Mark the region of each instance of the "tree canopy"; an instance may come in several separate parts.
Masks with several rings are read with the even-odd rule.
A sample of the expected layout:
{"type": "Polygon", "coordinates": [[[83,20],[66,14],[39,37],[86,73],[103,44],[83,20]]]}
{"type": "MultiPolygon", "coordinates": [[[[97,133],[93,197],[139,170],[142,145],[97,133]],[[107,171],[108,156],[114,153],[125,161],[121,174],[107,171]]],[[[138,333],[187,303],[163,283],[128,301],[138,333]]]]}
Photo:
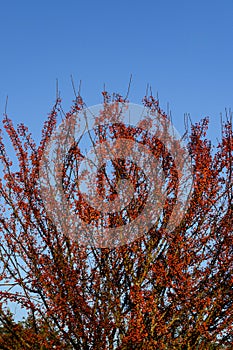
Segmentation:
{"type": "MultiPolygon", "coordinates": [[[[112,246],[94,245],[89,241],[85,242],[67,234],[65,226],[58,227],[46,207],[43,195],[43,184],[40,179],[41,165],[46,149],[61,116],[64,123],[83,112],[85,106],[81,97],[77,96],[68,114],[63,112],[60,97],[56,102],[43,128],[40,144],[36,145],[24,124],[15,126],[8,116],[4,115],[3,124],[15,152],[14,156],[8,150],[2,133],[0,141],[0,156],[2,167],[2,177],[0,181],[0,265],[1,269],[0,310],[0,349],[78,349],[82,350],[101,349],[231,349],[233,342],[233,192],[232,188],[233,178],[233,146],[232,117],[229,113],[221,124],[222,132],[221,139],[215,147],[207,137],[208,117],[187,128],[186,142],[192,168],[192,191],[188,204],[179,223],[171,229],[168,225],[177,200],[177,185],[179,181],[178,165],[158,135],[154,135],[143,129],[142,124],[136,126],[128,125],[113,118],[128,102],[118,94],[111,96],[104,90],[103,113],[97,117],[99,123],[89,134],[94,149],[108,140],[116,140],[120,138],[137,143],[137,147],[145,147],[156,160],[162,171],[166,189],[161,214],[155,222],[129,242],[112,246]],[[28,312],[28,319],[23,323],[17,322],[5,307],[9,301],[16,303],[28,312]]],[[[141,170],[138,165],[120,156],[113,161],[111,177],[108,173],[106,162],[97,172],[95,188],[91,188],[103,199],[102,207],[111,204],[118,194],[116,190],[119,179],[131,181],[134,198],[120,214],[109,212],[101,213],[101,208],[97,209],[86,203],[78,185],[78,168],[84,157],[79,139],[74,141],[63,160],[61,172],[61,185],[70,206],[70,210],[87,224],[97,229],[101,226],[115,229],[124,227],[142,212],[148,196],[148,185],[145,168],[141,170]]],[[[158,101],[152,96],[144,98],[144,105],[150,114],[150,119],[146,118],[141,122],[149,122],[158,116],[167,124],[170,118],[160,109],[158,101]]]]}

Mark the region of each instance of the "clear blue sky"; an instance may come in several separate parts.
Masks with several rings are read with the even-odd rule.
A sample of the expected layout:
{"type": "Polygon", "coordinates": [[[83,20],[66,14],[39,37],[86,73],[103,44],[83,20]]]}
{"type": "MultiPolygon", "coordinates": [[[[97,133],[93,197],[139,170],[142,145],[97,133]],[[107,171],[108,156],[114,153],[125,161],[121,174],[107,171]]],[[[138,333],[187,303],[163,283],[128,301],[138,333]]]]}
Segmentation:
{"type": "Polygon", "coordinates": [[[38,1],[20,0],[1,1],[0,10],[0,112],[3,114],[6,96],[9,95],[8,112],[15,122],[25,122],[36,136],[55,100],[56,80],[58,78],[65,109],[69,106],[73,98],[70,76],[72,74],[77,85],[82,80],[82,94],[87,104],[92,105],[102,102],[101,93],[104,82],[108,90],[125,94],[131,72],[133,76],[130,97],[131,102],[140,103],[145,92],[147,83],[151,84],[154,93],[158,92],[162,108],[166,109],[167,102],[169,102],[174,122],[180,132],[183,130],[183,114],[188,111],[195,122],[204,116],[209,115],[211,119],[211,136],[218,135],[219,115],[226,108],[233,107],[233,0],[199,0],[195,1],[183,0],[120,0],[116,1],[94,0],[42,0],[38,1]]]}

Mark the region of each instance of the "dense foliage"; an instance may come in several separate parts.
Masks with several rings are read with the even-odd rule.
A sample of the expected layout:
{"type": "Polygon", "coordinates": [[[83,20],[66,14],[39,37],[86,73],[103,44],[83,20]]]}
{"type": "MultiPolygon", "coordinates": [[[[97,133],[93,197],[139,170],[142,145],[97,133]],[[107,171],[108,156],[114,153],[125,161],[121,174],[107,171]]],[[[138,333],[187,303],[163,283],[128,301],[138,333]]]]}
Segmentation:
{"type": "MultiPolygon", "coordinates": [[[[233,197],[233,139],[231,114],[222,124],[222,137],[215,149],[207,138],[208,118],[191,127],[186,138],[193,169],[193,190],[189,205],[179,225],[173,231],[165,230],[174,205],[177,176],[175,165],[157,139],[142,133],[140,129],[121,124],[111,125],[111,131],[98,128],[94,141],[99,144],[108,138],[126,137],[142,143],[158,158],[161,163],[170,191],[160,220],[138,238],[127,245],[120,245],[112,248],[83,245],[58,230],[51,217],[46,212],[42,198],[39,177],[40,163],[46,144],[56,126],[58,116],[62,111],[60,98],[58,99],[44,126],[40,146],[36,145],[24,124],[15,127],[6,114],[2,122],[16,154],[8,153],[4,136],[0,139],[0,155],[3,173],[0,182],[0,259],[1,263],[0,318],[0,349],[78,349],[82,350],[117,349],[231,349],[233,342],[233,197]],[[28,311],[29,319],[23,323],[15,321],[5,307],[8,301],[15,302],[28,311]]],[[[133,181],[134,190],[138,193],[138,200],[133,203],[129,212],[120,216],[108,215],[108,225],[119,225],[125,220],[134,218],[146,198],[139,193],[144,193],[146,180],[143,173],[134,164],[118,159],[113,166],[114,171],[110,182],[106,181],[106,168],[100,169],[96,189],[110,201],[116,193],[114,189],[120,176],[137,177],[133,181]]],[[[75,176],[82,154],[77,141],[65,160],[63,185],[77,214],[87,221],[94,223],[100,213],[84,204],[75,185],[75,176]]],[[[111,97],[104,91],[104,110],[111,114],[121,103],[128,103],[118,95],[111,97]]],[[[153,96],[144,100],[146,107],[166,118],[153,96]]],[[[82,99],[78,96],[73,107],[63,118],[68,120],[74,112],[78,113],[83,107],[82,99]]]]}

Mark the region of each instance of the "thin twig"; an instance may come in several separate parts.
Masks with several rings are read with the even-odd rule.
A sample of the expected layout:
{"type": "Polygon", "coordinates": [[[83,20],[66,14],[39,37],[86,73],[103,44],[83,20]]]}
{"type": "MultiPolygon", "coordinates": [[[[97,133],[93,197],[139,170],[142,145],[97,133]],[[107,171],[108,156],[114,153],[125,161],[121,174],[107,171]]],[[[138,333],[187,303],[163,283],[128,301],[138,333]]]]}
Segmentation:
{"type": "Polygon", "coordinates": [[[7,94],[5,105],[4,116],[7,120],[7,113],[8,99],[8,95],[7,94]]]}
{"type": "Polygon", "coordinates": [[[71,74],[70,78],[71,76],[71,80],[73,91],[76,99],[78,95],[77,95],[74,82],[72,74],[71,74]]]}
{"type": "Polygon", "coordinates": [[[131,73],[129,82],[127,92],[125,98],[125,100],[127,100],[129,95],[131,85],[132,81],[132,73],[131,73]]]}

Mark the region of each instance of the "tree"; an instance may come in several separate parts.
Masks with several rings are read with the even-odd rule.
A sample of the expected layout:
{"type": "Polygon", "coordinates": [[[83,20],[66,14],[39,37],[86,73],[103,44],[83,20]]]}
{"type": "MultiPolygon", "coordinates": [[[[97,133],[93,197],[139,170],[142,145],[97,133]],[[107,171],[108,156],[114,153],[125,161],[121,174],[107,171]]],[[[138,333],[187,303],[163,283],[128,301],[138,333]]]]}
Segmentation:
{"type": "MultiPolygon", "coordinates": [[[[111,96],[104,90],[103,112],[97,117],[99,124],[88,134],[95,150],[107,140],[115,140],[120,137],[133,141],[149,150],[157,160],[164,176],[166,196],[162,198],[163,209],[158,220],[127,244],[107,246],[88,243],[67,234],[69,217],[61,220],[61,226],[57,225],[45,205],[40,178],[41,164],[49,141],[56,127],[57,119],[60,113],[64,122],[70,122],[75,114],[79,114],[85,109],[81,97],[77,96],[71,111],[63,115],[60,97],[57,101],[44,126],[39,147],[34,143],[28,130],[23,124],[15,127],[6,114],[2,122],[15,151],[18,164],[8,154],[2,135],[0,143],[0,155],[3,168],[3,176],[0,183],[1,212],[0,219],[0,240],[1,282],[10,286],[1,290],[1,307],[0,319],[2,324],[0,343],[2,349],[140,349],[230,349],[233,342],[233,277],[233,246],[232,153],[233,149],[232,118],[230,114],[222,124],[222,138],[216,149],[205,136],[209,126],[207,117],[191,127],[188,138],[188,148],[193,170],[193,189],[188,207],[178,225],[168,229],[168,224],[176,204],[179,173],[171,154],[158,137],[147,132],[142,126],[158,116],[167,123],[169,118],[161,110],[157,101],[152,96],[144,98],[144,104],[150,112],[150,118],[145,118],[137,128],[114,119],[128,102],[118,94],[111,96]],[[9,301],[17,303],[29,313],[27,324],[16,323],[3,306],[9,301]],[[100,127],[100,122],[109,121],[100,127]]],[[[117,215],[94,208],[85,202],[77,183],[79,166],[84,157],[79,140],[75,140],[68,150],[60,172],[62,188],[70,204],[70,209],[86,223],[98,229],[100,225],[116,230],[136,218],[143,210],[148,194],[145,168],[141,169],[134,163],[118,157],[113,161],[111,177],[107,174],[108,166],[104,163],[97,173],[94,191],[103,199],[102,207],[110,205],[116,198],[119,179],[130,180],[135,194],[134,199],[117,215]]]]}
{"type": "Polygon", "coordinates": [[[47,324],[43,324],[43,320],[37,319],[37,323],[35,326],[35,320],[31,317],[29,317],[25,320],[16,323],[13,318],[13,314],[9,312],[5,312],[4,317],[1,317],[1,321],[2,325],[0,328],[0,350],[16,350],[27,349],[44,350],[50,347],[50,349],[56,348],[57,349],[61,349],[65,347],[67,349],[71,349],[71,347],[67,347],[59,338],[58,333],[51,330],[51,328],[48,332],[47,324]]]}

